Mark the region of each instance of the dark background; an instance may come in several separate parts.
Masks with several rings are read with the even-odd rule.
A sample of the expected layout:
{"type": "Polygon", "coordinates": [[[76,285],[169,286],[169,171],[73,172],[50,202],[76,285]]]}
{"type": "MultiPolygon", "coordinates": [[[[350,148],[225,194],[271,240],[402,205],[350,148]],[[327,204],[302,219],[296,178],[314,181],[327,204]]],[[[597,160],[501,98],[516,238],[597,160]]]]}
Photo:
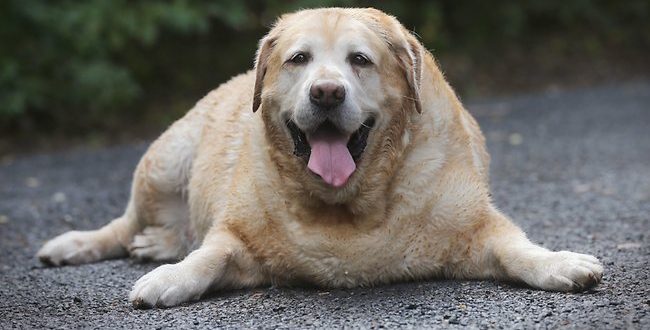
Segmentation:
{"type": "Polygon", "coordinates": [[[97,145],[152,137],[190,108],[198,99],[233,75],[251,68],[257,42],[279,14],[303,8],[330,6],[372,6],[393,14],[408,28],[414,31],[438,59],[445,74],[463,98],[484,98],[537,90],[560,89],[650,77],[650,0],[604,1],[573,0],[569,1],[455,1],[451,0],[369,1],[253,1],[249,0],[203,1],[138,1],[116,0],[59,1],[6,0],[0,2],[0,154],[65,147],[74,144],[97,145]]]}

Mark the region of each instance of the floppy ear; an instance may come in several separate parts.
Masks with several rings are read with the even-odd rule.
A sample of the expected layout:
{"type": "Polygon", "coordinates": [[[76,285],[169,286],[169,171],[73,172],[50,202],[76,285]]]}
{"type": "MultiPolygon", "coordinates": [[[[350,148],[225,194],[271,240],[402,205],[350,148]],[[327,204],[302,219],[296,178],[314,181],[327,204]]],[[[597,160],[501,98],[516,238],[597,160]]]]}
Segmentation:
{"type": "Polygon", "coordinates": [[[253,112],[257,111],[261,104],[261,95],[263,87],[263,82],[266,72],[270,55],[275,43],[275,38],[269,36],[265,36],[260,42],[256,57],[255,66],[256,76],[254,88],[253,101],[253,112]]]}
{"type": "Polygon", "coordinates": [[[413,100],[415,109],[418,113],[422,113],[422,109],[420,95],[420,90],[423,62],[422,64],[423,52],[423,47],[413,35],[407,31],[403,31],[406,36],[406,42],[398,47],[396,51],[399,62],[405,74],[409,89],[409,97],[413,100]]]}

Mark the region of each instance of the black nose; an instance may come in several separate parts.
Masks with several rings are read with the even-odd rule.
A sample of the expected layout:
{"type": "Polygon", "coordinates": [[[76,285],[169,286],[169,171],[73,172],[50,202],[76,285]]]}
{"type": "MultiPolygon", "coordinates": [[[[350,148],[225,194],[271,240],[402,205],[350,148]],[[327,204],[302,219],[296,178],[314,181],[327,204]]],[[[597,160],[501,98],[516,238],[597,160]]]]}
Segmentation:
{"type": "Polygon", "coordinates": [[[342,103],[345,99],[346,92],[344,86],[335,82],[329,81],[325,81],[321,82],[314,82],[310,89],[310,99],[311,103],[322,108],[330,109],[335,107],[342,103]]]}

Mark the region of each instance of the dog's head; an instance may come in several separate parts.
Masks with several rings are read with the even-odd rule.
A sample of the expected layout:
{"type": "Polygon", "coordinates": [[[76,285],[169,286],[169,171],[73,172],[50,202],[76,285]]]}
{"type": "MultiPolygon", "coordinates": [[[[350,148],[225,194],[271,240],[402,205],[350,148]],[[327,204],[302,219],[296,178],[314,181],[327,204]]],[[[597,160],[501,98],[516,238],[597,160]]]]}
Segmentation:
{"type": "Polygon", "coordinates": [[[252,110],[262,112],[274,160],[285,178],[289,178],[302,191],[329,203],[342,203],[358,194],[362,185],[372,188],[391,179],[392,171],[408,141],[408,126],[411,119],[421,111],[420,96],[420,84],[423,50],[419,42],[394,18],[374,9],[347,9],[332,8],[301,11],[281,17],[270,32],[261,40],[256,61],[256,77],[252,110]]]}

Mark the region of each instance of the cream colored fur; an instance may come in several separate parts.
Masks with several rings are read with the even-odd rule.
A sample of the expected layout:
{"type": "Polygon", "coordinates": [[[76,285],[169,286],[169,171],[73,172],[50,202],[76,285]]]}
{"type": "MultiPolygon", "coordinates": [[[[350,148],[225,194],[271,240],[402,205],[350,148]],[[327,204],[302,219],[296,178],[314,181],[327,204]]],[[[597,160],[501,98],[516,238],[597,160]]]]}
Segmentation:
{"type": "Polygon", "coordinates": [[[129,298],[136,307],[171,306],[196,299],[210,290],[303,282],[329,287],[351,287],[432,278],[515,280],[543,290],[572,291],[589,288],[599,282],[604,268],[594,256],[564,251],[555,253],[530,242],[522,231],[491,204],[488,187],[488,157],[482,132],[446,82],[430,53],[392,17],[373,9],[321,9],[303,11],[283,16],[261,43],[255,70],[238,76],[211,92],[153,143],[135,170],[131,198],[124,214],[99,230],[66,233],[48,242],[37,254],[43,261],[55,265],[78,264],[125,256],[159,260],[180,259],[178,263],[162,265],[136,282],[129,298]],[[322,77],[341,80],[349,92],[339,124],[353,131],[370,115],[378,118],[364,153],[348,183],[339,190],[328,186],[308,170],[304,161],[293,155],[293,144],[285,124],[287,116],[301,122],[309,83],[322,77]],[[293,50],[306,47],[314,54],[313,62],[303,68],[289,67],[284,63],[293,50]],[[345,59],[351,50],[362,50],[372,58],[372,66],[356,70],[345,59]]]}

